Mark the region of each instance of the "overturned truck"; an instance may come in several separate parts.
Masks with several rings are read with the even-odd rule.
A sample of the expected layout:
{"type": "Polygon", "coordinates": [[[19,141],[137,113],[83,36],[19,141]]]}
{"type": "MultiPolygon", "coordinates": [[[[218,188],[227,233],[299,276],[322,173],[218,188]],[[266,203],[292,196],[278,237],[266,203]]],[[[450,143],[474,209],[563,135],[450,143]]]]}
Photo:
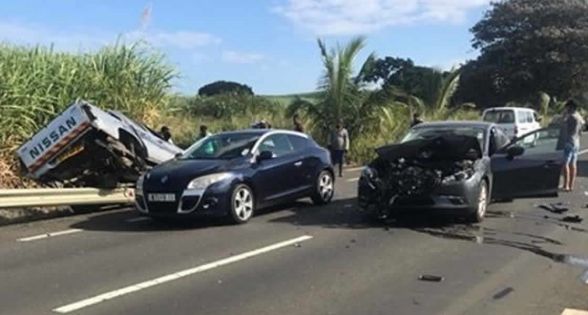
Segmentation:
{"type": "Polygon", "coordinates": [[[25,143],[17,151],[22,169],[26,176],[44,184],[60,183],[61,185],[74,187],[78,186],[109,188],[126,183],[134,183],[141,173],[153,166],[171,159],[183,150],[161,138],[158,134],[147,127],[128,118],[119,112],[110,110],[105,111],[82,100],[71,105],[25,143]]]}

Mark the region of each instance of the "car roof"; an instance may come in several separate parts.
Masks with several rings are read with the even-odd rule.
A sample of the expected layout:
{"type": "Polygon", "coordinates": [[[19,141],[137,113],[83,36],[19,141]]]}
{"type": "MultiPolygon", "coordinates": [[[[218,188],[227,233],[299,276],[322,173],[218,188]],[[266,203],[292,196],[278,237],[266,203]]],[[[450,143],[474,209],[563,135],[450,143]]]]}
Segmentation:
{"type": "Polygon", "coordinates": [[[519,107],[494,107],[492,108],[488,108],[484,110],[484,113],[487,112],[504,110],[508,110],[523,111],[530,111],[535,112],[535,110],[531,108],[519,107]]]}
{"type": "Polygon", "coordinates": [[[226,131],[218,133],[219,134],[241,134],[245,133],[260,136],[272,134],[289,134],[299,136],[306,138],[308,138],[308,135],[298,132],[289,130],[277,129],[254,129],[250,128],[248,129],[235,130],[231,131],[226,131]]]}
{"type": "Polygon", "coordinates": [[[412,128],[416,129],[420,128],[435,127],[468,127],[488,129],[496,125],[493,123],[481,121],[438,121],[436,122],[427,122],[419,124],[412,128]]]}

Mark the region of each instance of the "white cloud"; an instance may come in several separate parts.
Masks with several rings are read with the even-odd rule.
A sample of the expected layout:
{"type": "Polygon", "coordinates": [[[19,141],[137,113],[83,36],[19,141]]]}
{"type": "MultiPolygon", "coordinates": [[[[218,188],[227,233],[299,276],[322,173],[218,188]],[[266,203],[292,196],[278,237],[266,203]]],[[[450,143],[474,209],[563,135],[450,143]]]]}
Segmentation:
{"type": "Polygon", "coordinates": [[[257,53],[251,53],[232,51],[224,51],[222,54],[222,60],[226,62],[232,63],[243,64],[251,64],[259,62],[265,59],[264,55],[257,53]]]}
{"type": "Polygon", "coordinates": [[[133,31],[121,34],[109,33],[101,31],[77,30],[70,30],[66,31],[51,29],[38,25],[13,22],[0,21],[0,41],[19,44],[34,45],[38,44],[47,45],[54,45],[55,49],[66,51],[95,49],[107,44],[115,42],[120,34],[123,40],[127,41],[144,40],[157,47],[167,47],[187,50],[207,46],[219,44],[221,39],[211,34],[201,32],[187,31],[183,30],[177,31],[147,30],[143,32],[133,31]]]}
{"type": "Polygon", "coordinates": [[[308,29],[317,35],[349,35],[370,33],[392,25],[405,24],[421,22],[450,22],[454,23],[463,21],[468,11],[474,8],[481,7],[489,4],[491,0],[287,0],[286,4],[276,7],[276,12],[284,16],[298,26],[308,29]]]}

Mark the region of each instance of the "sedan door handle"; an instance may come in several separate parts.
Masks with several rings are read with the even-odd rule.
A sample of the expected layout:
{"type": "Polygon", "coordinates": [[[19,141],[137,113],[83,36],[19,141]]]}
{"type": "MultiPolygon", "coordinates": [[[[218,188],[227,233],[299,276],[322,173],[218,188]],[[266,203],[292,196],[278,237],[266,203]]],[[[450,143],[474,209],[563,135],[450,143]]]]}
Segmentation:
{"type": "Polygon", "coordinates": [[[299,162],[295,162],[294,164],[296,167],[300,167],[301,166],[303,162],[301,161],[297,161],[299,162]]]}

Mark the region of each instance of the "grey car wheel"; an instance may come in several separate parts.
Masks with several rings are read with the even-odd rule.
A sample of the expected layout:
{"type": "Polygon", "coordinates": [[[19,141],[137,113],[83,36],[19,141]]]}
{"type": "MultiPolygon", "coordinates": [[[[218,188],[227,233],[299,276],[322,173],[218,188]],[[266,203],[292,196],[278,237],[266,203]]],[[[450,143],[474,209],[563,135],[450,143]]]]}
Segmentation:
{"type": "Polygon", "coordinates": [[[244,184],[240,184],[235,187],[231,199],[229,216],[232,222],[239,224],[245,223],[253,216],[254,210],[254,196],[252,191],[249,186],[244,184]]]}
{"type": "Polygon", "coordinates": [[[470,221],[476,223],[482,222],[486,214],[489,198],[488,186],[485,180],[481,180],[480,187],[476,202],[476,204],[472,207],[470,217],[470,221]]]}

